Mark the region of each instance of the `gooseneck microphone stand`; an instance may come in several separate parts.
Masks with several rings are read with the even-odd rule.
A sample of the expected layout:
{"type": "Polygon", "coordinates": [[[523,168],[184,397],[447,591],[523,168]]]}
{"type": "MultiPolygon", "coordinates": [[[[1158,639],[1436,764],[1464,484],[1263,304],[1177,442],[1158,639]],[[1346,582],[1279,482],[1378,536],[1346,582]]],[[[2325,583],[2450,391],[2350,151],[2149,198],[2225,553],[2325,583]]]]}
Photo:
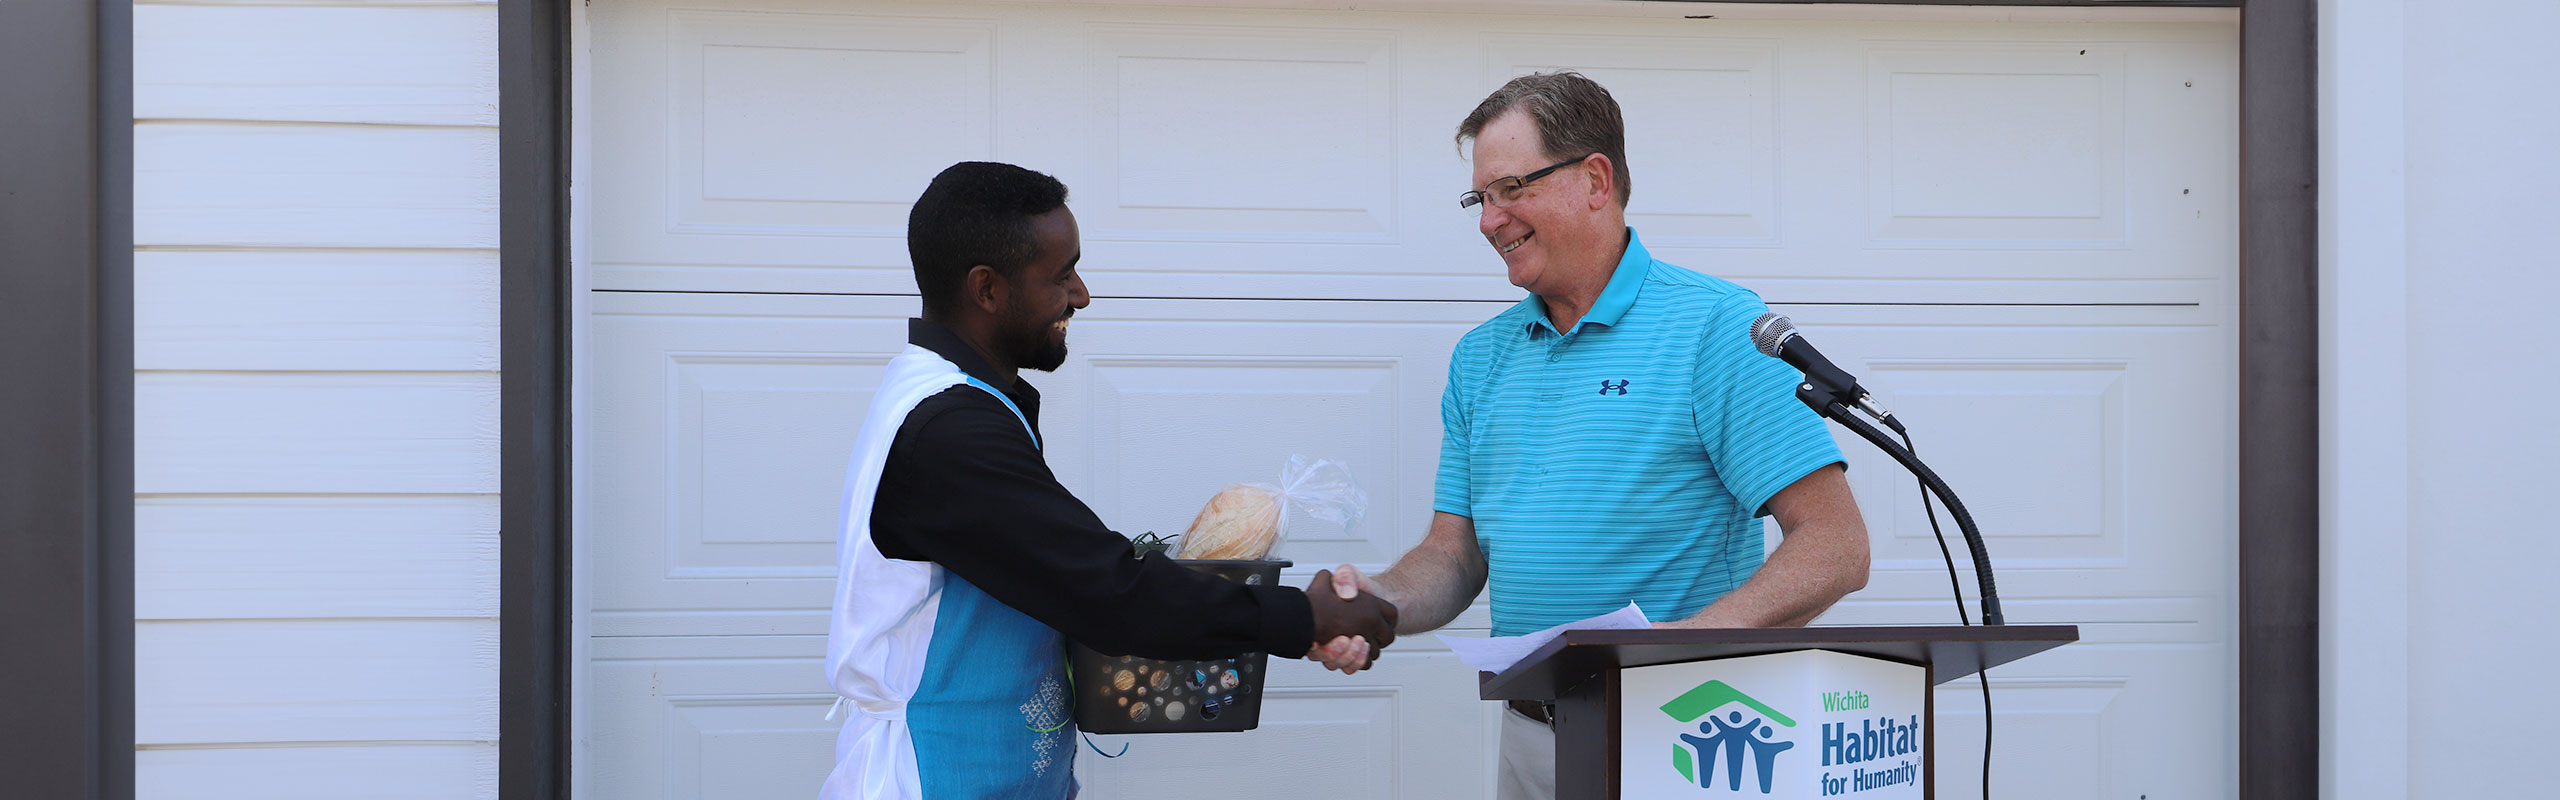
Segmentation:
{"type": "MultiPolygon", "coordinates": [[[[1975,568],[1979,587],[1983,623],[1987,625],[2005,624],[1984,542],[1968,510],[1947,484],[1915,455],[1852,411],[1851,404],[1858,399],[1847,397],[1818,381],[1809,378],[1799,384],[1796,394],[1799,399],[1821,415],[1848,428],[1890,456],[1918,477],[1927,488],[1941,499],[1957,523],[1975,568]]],[[[1898,430],[1902,427],[1888,415],[1883,417],[1898,430]]]]}

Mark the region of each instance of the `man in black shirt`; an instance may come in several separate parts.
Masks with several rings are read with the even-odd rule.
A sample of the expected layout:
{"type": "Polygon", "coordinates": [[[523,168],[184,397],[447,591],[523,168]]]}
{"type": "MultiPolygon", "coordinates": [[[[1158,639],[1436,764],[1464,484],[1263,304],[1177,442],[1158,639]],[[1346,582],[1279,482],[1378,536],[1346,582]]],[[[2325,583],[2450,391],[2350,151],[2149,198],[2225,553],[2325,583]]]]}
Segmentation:
{"type": "MultiPolygon", "coordinates": [[[[891,365],[864,424],[848,476],[838,587],[826,665],[843,702],[857,708],[838,741],[838,763],[823,798],[1072,797],[1070,725],[1066,725],[1064,639],[1107,653],[1177,659],[1222,657],[1256,651],[1292,658],[1342,635],[1378,649],[1392,642],[1396,609],[1369,593],[1347,601],[1328,591],[1239,584],[1187,569],[1158,553],[1142,558],[1055,479],[1040,453],[1039,392],[1017,376],[1021,368],[1052,371],[1065,361],[1068,320],[1091,300],[1076,269],[1081,250],[1078,229],[1056,179],[1011,165],[969,162],[940,173],[910,212],[909,244],[925,315],[910,322],[910,346],[891,365]]],[[[1311,587],[1331,587],[1331,575],[1320,572],[1311,587]]]]}

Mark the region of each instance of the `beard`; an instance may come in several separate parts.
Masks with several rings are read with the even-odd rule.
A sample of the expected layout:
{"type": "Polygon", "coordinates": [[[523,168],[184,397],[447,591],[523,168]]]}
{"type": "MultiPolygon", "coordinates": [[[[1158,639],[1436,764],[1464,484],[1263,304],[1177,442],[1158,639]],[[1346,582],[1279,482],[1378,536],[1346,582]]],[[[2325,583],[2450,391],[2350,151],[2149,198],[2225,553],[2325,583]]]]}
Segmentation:
{"type": "Polygon", "coordinates": [[[1053,372],[1062,366],[1068,356],[1068,347],[1062,339],[1052,336],[1052,319],[1034,322],[1026,321],[1022,328],[1023,333],[1018,339],[1015,349],[1018,367],[1045,372],[1053,372]]]}

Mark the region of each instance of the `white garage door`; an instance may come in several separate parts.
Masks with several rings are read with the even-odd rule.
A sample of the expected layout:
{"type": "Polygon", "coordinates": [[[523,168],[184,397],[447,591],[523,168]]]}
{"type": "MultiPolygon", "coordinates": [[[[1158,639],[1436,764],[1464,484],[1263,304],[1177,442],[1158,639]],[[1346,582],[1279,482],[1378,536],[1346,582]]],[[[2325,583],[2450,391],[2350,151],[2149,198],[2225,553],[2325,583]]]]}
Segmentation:
{"type": "MultiPolygon", "coordinates": [[[[599,0],[588,11],[593,44],[584,106],[587,311],[581,371],[582,794],[628,800],[807,796],[827,771],[833,733],[821,671],[839,473],[860,410],[915,307],[902,239],[906,205],[940,167],[968,158],[1012,161],[1059,175],[1083,224],[1093,306],[1080,316],[1068,366],[1044,376],[1050,461],[1064,481],[1122,531],[1176,531],[1220,484],[1269,478],[1292,452],[1348,460],[1373,499],[1367,523],[1291,542],[1299,574],[1344,560],[1379,567],[1418,541],[1429,515],[1445,357],[1457,336],[1519,296],[1452,199],[1468,180],[1450,130],[1481,95],[1519,71],[1573,66],[1612,87],[1629,116],[1634,222],[1658,256],[1758,288],[1911,419],[1923,453],[1970,499],[1999,561],[2011,622],[2081,624],[2087,641],[1998,672],[1997,793],[2010,797],[2214,797],[2233,791],[2235,27],[2226,21],[2085,23],[1680,20],[1679,7],[1643,19],[1095,7],[1053,4],[875,6],[795,0],[714,3],[599,0]]],[[[1474,674],[1421,636],[1353,679],[1294,663],[1278,667],[1262,729],[1246,734],[1126,737],[1127,757],[1078,763],[1091,796],[1307,797],[1291,777],[1398,798],[1489,797],[1494,709],[1474,699],[1474,674]]],[[[1847,441],[1877,555],[1875,580],[1823,623],[1953,623],[1945,581],[1913,488],[1890,463],[1847,441]]],[[[1940,787],[1967,795],[1978,776],[1979,706],[1968,683],[1940,694],[1940,787]]],[[[1482,632],[1481,607],[1457,624],[1482,632]]]]}

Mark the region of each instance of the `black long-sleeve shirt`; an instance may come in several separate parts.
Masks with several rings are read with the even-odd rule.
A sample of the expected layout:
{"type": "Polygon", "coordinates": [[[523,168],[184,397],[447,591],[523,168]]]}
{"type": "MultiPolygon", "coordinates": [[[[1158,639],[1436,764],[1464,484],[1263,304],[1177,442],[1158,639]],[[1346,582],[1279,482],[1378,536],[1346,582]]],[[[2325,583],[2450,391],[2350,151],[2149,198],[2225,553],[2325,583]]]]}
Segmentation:
{"type": "MultiPolygon", "coordinates": [[[[1256,650],[1294,659],[1311,649],[1313,619],[1308,602],[1298,588],[1247,585],[1187,569],[1159,553],[1135,560],[1129,540],[1107,528],[1092,511],[1056,480],[1023,424],[999,399],[976,387],[960,384],[926,399],[906,417],[889,450],[871,517],[873,543],[888,558],[934,562],[1007,605],[1100,652],[1158,658],[1212,658],[1256,650]]],[[[1035,387],[998,377],[973,348],[941,324],[911,319],[910,342],[940,355],[980,381],[1005,391],[1036,433],[1040,398],[1035,387]]]]}

